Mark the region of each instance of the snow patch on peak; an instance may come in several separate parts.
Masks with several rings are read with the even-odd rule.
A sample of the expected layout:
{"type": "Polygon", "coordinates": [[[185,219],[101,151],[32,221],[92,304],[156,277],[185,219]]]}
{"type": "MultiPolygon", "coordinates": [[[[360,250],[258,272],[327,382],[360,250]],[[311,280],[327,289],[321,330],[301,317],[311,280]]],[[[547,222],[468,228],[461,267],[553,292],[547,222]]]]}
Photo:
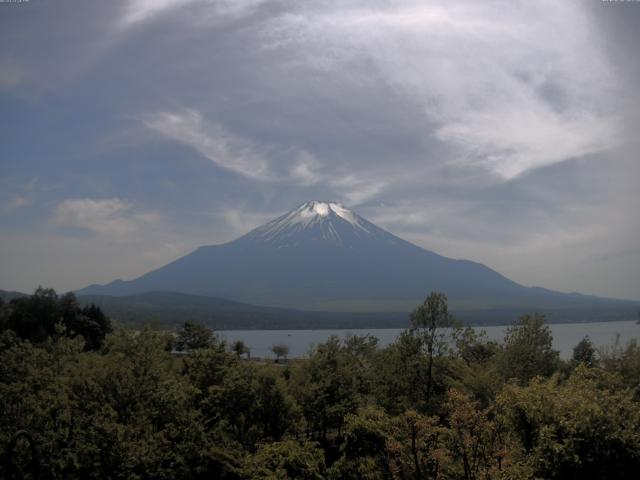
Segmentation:
{"type": "Polygon", "coordinates": [[[253,236],[269,240],[281,236],[285,236],[306,230],[317,225],[326,240],[339,243],[341,240],[337,230],[337,222],[345,221],[355,229],[371,234],[367,227],[367,223],[350,210],[337,202],[311,201],[301,205],[288,213],[257,229],[253,232],[253,236]]]}
{"type": "Polygon", "coordinates": [[[358,220],[356,215],[350,210],[337,203],[331,203],[330,208],[334,213],[340,217],[353,225],[361,226],[358,220]]]}
{"type": "Polygon", "coordinates": [[[344,220],[353,225],[362,228],[356,215],[350,210],[339,203],[333,202],[312,201],[304,204],[294,211],[303,219],[308,219],[315,216],[326,217],[333,213],[344,220]]]}
{"type": "Polygon", "coordinates": [[[322,217],[328,216],[330,212],[330,203],[324,202],[313,201],[304,204],[294,211],[298,213],[303,218],[309,218],[318,215],[322,217]]]}

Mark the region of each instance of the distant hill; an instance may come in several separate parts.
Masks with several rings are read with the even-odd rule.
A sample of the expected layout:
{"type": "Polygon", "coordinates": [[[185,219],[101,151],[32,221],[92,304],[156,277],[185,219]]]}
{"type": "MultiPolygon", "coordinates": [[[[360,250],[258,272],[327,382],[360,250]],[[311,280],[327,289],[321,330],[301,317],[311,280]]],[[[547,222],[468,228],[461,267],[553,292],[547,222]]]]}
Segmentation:
{"type": "Polygon", "coordinates": [[[187,320],[197,320],[218,329],[314,329],[407,327],[409,323],[409,318],[406,312],[376,312],[372,313],[354,312],[330,312],[304,311],[258,306],[216,298],[171,292],[148,292],[146,293],[120,297],[101,295],[82,295],[78,297],[80,302],[86,304],[92,303],[101,307],[110,317],[124,324],[137,325],[155,321],[167,326],[177,325],[187,320]]]}
{"type": "Polygon", "coordinates": [[[573,293],[562,293],[540,288],[522,286],[486,266],[472,261],[451,259],[416,246],[380,228],[337,203],[311,201],[229,243],[202,247],[177,260],[130,281],[117,280],[106,285],[92,285],[78,291],[80,295],[130,296],[155,291],[172,292],[229,299],[248,304],[297,309],[366,312],[408,312],[434,290],[446,293],[453,310],[464,311],[515,309],[528,311],[560,309],[589,310],[635,307],[639,303],[607,299],[573,293]]]}
{"type": "Polygon", "coordinates": [[[15,298],[16,298],[26,297],[30,295],[20,292],[14,291],[8,291],[0,289],[0,297],[3,301],[7,302],[15,298]]]}
{"type": "MultiPolygon", "coordinates": [[[[196,320],[219,330],[250,329],[360,329],[383,328],[405,328],[409,326],[409,311],[393,312],[356,312],[310,311],[259,306],[217,298],[172,292],[148,292],[129,296],[82,295],[77,298],[81,304],[95,304],[101,307],[106,314],[118,323],[134,327],[152,323],[171,328],[187,320],[196,320]]],[[[475,326],[509,324],[524,313],[538,312],[546,315],[549,323],[565,323],[630,320],[636,319],[638,309],[634,305],[596,308],[540,309],[509,308],[470,310],[451,310],[455,317],[464,323],[475,326]]],[[[14,298],[27,297],[25,293],[0,290],[0,298],[7,302],[14,298]]]]}
{"type": "MultiPolygon", "coordinates": [[[[79,297],[80,303],[96,303],[111,317],[121,323],[138,326],[148,322],[157,322],[166,326],[173,326],[188,320],[200,321],[217,329],[345,329],[372,328],[405,328],[409,326],[409,312],[332,312],[306,311],[257,306],[215,298],[170,292],[149,292],[142,294],[120,297],[111,296],[85,295],[79,297]]],[[[549,322],[560,323],[631,320],[635,319],[636,309],[631,307],[607,308],[597,309],[539,309],[535,311],[546,315],[549,322]]],[[[466,324],[475,325],[490,325],[509,324],[523,314],[533,312],[518,308],[474,310],[453,310],[454,317],[466,324]]]]}

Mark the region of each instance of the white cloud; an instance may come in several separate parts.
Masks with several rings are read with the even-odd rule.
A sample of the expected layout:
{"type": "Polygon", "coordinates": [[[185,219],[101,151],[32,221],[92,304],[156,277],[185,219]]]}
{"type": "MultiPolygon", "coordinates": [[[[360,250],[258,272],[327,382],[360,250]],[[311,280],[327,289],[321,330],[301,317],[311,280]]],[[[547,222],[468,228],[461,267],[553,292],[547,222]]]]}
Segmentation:
{"type": "Polygon", "coordinates": [[[347,205],[354,206],[359,204],[375,196],[383,190],[388,183],[374,176],[368,175],[365,173],[355,173],[337,177],[329,181],[329,184],[337,191],[341,198],[347,205]]]}
{"type": "Polygon", "coordinates": [[[128,27],[133,25],[138,24],[151,20],[155,17],[179,8],[190,8],[205,7],[198,9],[198,15],[194,17],[196,22],[204,24],[223,18],[234,18],[239,17],[253,10],[255,7],[264,2],[264,0],[209,0],[205,1],[187,0],[128,0],[124,9],[123,15],[120,19],[120,26],[128,27]]]}
{"type": "Polygon", "coordinates": [[[16,63],[11,57],[0,58],[0,90],[4,89],[8,89],[17,85],[24,79],[25,73],[22,67],[16,64],[16,63]]]}
{"type": "Polygon", "coordinates": [[[528,170],[560,162],[569,159],[602,152],[610,148],[616,140],[615,126],[611,118],[603,118],[591,115],[564,117],[553,112],[549,109],[539,111],[522,109],[522,105],[507,111],[492,114],[484,113],[468,113],[455,122],[444,125],[436,131],[436,136],[459,147],[461,155],[461,162],[470,162],[487,169],[506,179],[513,178],[528,170]]]}
{"type": "MultiPolygon", "coordinates": [[[[237,72],[237,62],[256,60],[255,71],[263,74],[254,78],[240,77],[242,98],[250,97],[243,105],[270,105],[273,98],[279,99],[273,120],[265,123],[261,109],[244,111],[242,115],[254,115],[271,144],[238,135],[196,109],[165,111],[140,117],[149,129],[194,148],[218,166],[253,180],[326,188],[333,195],[353,205],[378,197],[387,189],[415,183],[420,175],[427,183],[448,168],[450,181],[504,181],[541,167],[610,149],[618,140],[618,124],[612,99],[617,83],[593,22],[579,1],[555,2],[548,0],[516,3],[463,1],[454,3],[411,1],[392,2],[343,2],[295,3],[249,22],[241,34],[230,28],[237,49],[214,58],[226,61],[231,72],[237,72]],[[382,144],[386,135],[393,141],[403,137],[424,150],[397,157],[392,153],[375,152],[370,161],[361,156],[353,142],[368,142],[359,133],[371,136],[372,144],[382,144]],[[314,141],[314,148],[296,144],[298,130],[314,141]],[[348,143],[349,154],[330,136],[338,134],[348,143]],[[385,109],[390,109],[389,119],[400,119],[400,124],[383,123],[385,109]],[[429,150],[435,141],[445,148],[434,157],[429,150]],[[401,110],[417,110],[402,117],[401,110]],[[249,50],[260,55],[244,57],[249,50]],[[416,172],[414,176],[400,175],[408,171],[416,172]],[[375,96],[388,91],[386,98],[375,96]]],[[[200,14],[189,13],[180,17],[187,25],[216,29],[207,12],[219,19],[252,11],[261,1],[190,3],[200,14]]],[[[227,102],[233,102],[237,93],[232,83],[221,88],[227,102]]],[[[204,66],[212,59],[198,57],[204,66]]]]}
{"type": "Polygon", "coordinates": [[[332,190],[339,196],[350,204],[357,204],[379,193],[387,183],[372,172],[363,171],[355,172],[343,166],[329,169],[314,155],[308,151],[294,147],[269,152],[269,148],[230,133],[221,124],[208,122],[199,111],[192,109],[173,112],[161,112],[142,116],[142,122],[149,129],[171,139],[193,148],[216,165],[250,179],[265,182],[280,182],[305,187],[316,185],[322,185],[332,190]]]}
{"type": "Polygon", "coordinates": [[[218,123],[210,123],[205,120],[199,111],[191,109],[178,112],[163,112],[143,116],[143,122],[146,127],[159,133],[166,137],[192,147],[215,164],[221,167],[246,177],[258,180],[273,180],[273,176],[269,170],[268,161],[257,153],[251,141],[233,135],[227,131],[218,123]]]}
{"type": "Polygon", "coordinates": [[[52,219],[52,223],[58,226],[84,229],[115,240],[126,240],[132,238],[140,232],[158,223],[159,217],[157,213],[141,212],[135,211],[132,205],[118,198],[104,199],[97,199],[83,198],[81,199],[67,199],[61,202],[56,207],[52,219]]]}
{"type": "Polygon", "coordinates": [[[321,164],[313,154],[303,150],[299,152],[297,159],[290,170],[289,179],[295,183],[304,186],[308,186],[316,184],[323,180],[323,176],[319,171],[321,164]]]}
{"type": "Polygon", "coordinates": [[[32,199],[19,194],[12,197],[4,202],[0,207],[0,211],[4,213],[10,213],[14,211],[29,205],[32,203],[32,199]]]}
{"type": "Polygon", "coordinates": [[[273,219],[274,215],[270,213],[258,212],[249,212],[245,209],[241,209],[236,207],[226,207],[221,210],[221,215],[227,225],[231,227],[232,240],[273,219]]]}
{"type": "Polygon", "coordinates": [[[272,20],[262,31],[266,49],[298,53],[290,60],[289,69],[313,69],[334,74],[348,81],[363,83],[379,77],[399,96],[420,107],[424,116],[424,135],[432,134],[454,148],[454,165],[485,169],[503,179],[509,179],[529,170],[587,154],[600,152],[615,145],[617,124],[612,96],[617,84],[611,65],[598,40],[598,31],[580,3],[547,1],[514,3],[465,1],[453,3],[406,1],[381,6],[370,3],[340,8],[340,4],[288,14],[272,20]],[[369,67],[358,72],[357,62],[368,62],[369,67]]]}
{"type": "Polygon", "coordinates": [[[194,0],[129,0],[125,7],[124,14],[121,19],[121,24],[127,26],[143,22],[162,12],[165,12],[185,5],[194,0]]]}

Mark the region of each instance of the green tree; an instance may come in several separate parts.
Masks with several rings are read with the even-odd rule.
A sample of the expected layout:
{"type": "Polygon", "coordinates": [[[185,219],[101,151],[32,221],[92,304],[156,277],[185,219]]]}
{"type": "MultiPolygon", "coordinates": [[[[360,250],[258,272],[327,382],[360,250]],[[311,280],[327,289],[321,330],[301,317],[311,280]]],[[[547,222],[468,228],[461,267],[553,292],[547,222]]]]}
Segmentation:
{"type": "Polygon", "coordinates": [[[442,293],[432,292],[421,305],[414,310],[411,315],[411,332],[419,338],[426,355],[425,401],[429,405],[433,391],[434,383],[434,367],[439,358],[446,354],[455,338],[455,334],[459,331],[460,327],[448,310],[447,297],[442,293]]]}
{"type": "Polygon", "coordinates": [[[69,336],[75,336],[80,335],[85,339],[85,350],[96,350],[103,344],[106,334],[112,331],[110,320],[108,318],[99,307],[93,304],[81,307],[73,293],[70,292],[63,295],[59,298],[60,315],[64,326],[69,336]]]}
{"type": "Polygon", "coordinates": [[[640,401],[640,345],[636,339],[631,339],[624,347],[620,343],[619,338],[616,338],[614,345],[601,350],[601,363],[604,369],[621,376],[627,387],[635,390],[636,398],[640,401]]]}
{"type": "Polygon", "coordinates": [[[191,478],[211,468],[217,461],[209,446],[214,441],[205,430],[199,411],[193,408],[196,391],[183,376],[178,375],[175,361],[165,350],[166,339],[163,334],[146,329],[140,332],[121,331],[109,337],[104,349],[104,355],[87,358],[83,374],[74,381],[73,417],[76,423],[74,427],[79,444],[88,445],[77,453],[81,456],[80,464],[85,468],[83,475],[89,476],[93,468],[101,477],[124,478],[191,478]]]}
{"type": "Polygon", "coordinates": [[[426,369],[427,363],[420,339],[408,330],[403,330],[397,339],[377,356],[373,369],[375,371],[374,382],[377,402],[389,413],[396,415],[410,409],[426,410],[424,390],[426,375],[426,369]]]}
{"type": "Polygon", "coordinates": [[[255,454],[248,458],[244,470],[246,478],[253,480],[323,480],[325,468],[324,453],[317,445],[311,442],[299,443],[293,440],[284,440],[286,441],[261,444],[255,454]]]}
{"type": "Polygon", "coordinates": [[[471,327],[466,327],[456,339],[457,357],[458,361],[453,369],[456,373],[456,379],[450,383],[457,389],[471,394],[484,407],[488,407],[493,401],[496,395],[503,386],[503,381],[497,370],[496,360],[499,356],[500,346],[497,342],[488,340],[485,331],[478,333],[471,327]]]}
{"type": "Polygon", "coordinates": [[[552,337],[550,329],[545,323],[544,315],[523,315],[511,326],[506,331],[503,351],[499,360],[500,370],[505,379],[516,379],[520,384],[524,385],[535,376],[549,377],[559,366],[559,352],[552,348],[552,337]]]}
{"type": "Polygon", "coordinates": [[[377,338],[369,334],[360,335],[348,334],[344,340],[344,347],[346,351],[361,359],[371,360],[377,352],[378,342],[377,338]]]}
{"type": "Polygon", "coordinates": [[[364,407],[355,414],[347,415],[340,450],[341,456],[330,469],[328,478],[346,480],[367,479],[371,480],[394,479],[438,479],[444,458],[443,441],[445,429],[438,425],[438,418],[424,416],[411,409],[395,417],[389,417],[382,409],[375,407],[364,407]]]}
{"type": "Polygon", "coordinates": [[[16,332],[19,337],[36,343],[46,341],[47,338],[55,333],[55,325],[61,321],[59,300],[55,290],[48,288],[44,288],[39,286],[31,297],[16,298],[10,301],[9,315],[6,323],[6,327],[16,332]]]}
{"type": "Polygon", "coordinates": [[[586,336],[573,348],[573,354],[571,360],[571,364],[575,366],[582,363],[589,367],[597,366],[596,350],[588,336],[586,336]]]}
{"type": "MultiPolygon", "coordinates": [[[[198,478],[203,473],[216,471],[217,459],[208,433],[204,430],[199,412],[193,408],[195,390],[178,373],[174,359],[164,351],[164,336],[146,331],[134,333],[119,332],[108,337],[104,348],[100,353],[83,351],[81,338],[71,339],[63,335],[50,338],[46,345],[36,345],[20,340],[9,331],[0,335],[0,427],[0,457],[9,437],[19,430],[29,430],[38,448],[43,478],[85,479],[90,478],[198,478]]],[[[5,472],[0,464],[0,477],[6,478],[5,472]]]]}
{"type": "Polygon", "coordinates": [[[362,406],[371,390],[370,376],[367,372],[368,364],[342,344],[337,336],[332,336],[325,343],[315,346],[306,362],[297,362],[292,370],[291,389],[303,411],[306,422],[306,431],[307,437],[320,439],[323,443],[331,430],[340,432],[346,415],[357,411],[358,407],[362,406]]]}
{"type": "Polygon", "coordinates": [[[247,354],[245,355],[250,356],[250,348],[241,340],[237,340],[231,344],[231,349],[239,358],[240,356],[247,354]]]}
{"type": "Polygon", "coordinates": [[[442,449],[442,437],[444,429],[440,426],[437,417],[430,417],[422,415],[412,410],[409,410],[393,420],[394,421],[387,448],[389,459],[389,467],[392,479],[438,479],[444,453],[442,449]]]}
{"type": "Polygon", "coordinates": [[[289,353],[289,348],[287,345],[283,344],[276,344],[271,347],[271,351],[273,352],[276,357],[275,363],[279,363],[280,358],[284,358],[286,361],[286,358],[289,353]]]}
{"type": "Polygon", "coordinates": [[[467,327],[460,331],[456,338],[456,346],[457,352],[461,359],[468,365],[477,364],[485,364],[496,356],[499,350],[499,345],[494,341],[487,340],[486,332],[483,330],[478,333],[473,327],[467,327]]]}
{"type": "Polygon", "coordinates": [[[208,348],[214,345],[216,341],[216,337],[213,331],[202,323],[191,321],[186,321],[180,328],[174,341],[174,348],[179,351],[188,351],[208,348]]]}
{"type": "Polygon", "coordinates": [[[365,478],[369,480],[385,479],[390,477],[391,472],[389,462],[388,440],[392,429],[392,420],[380,407],[369,406],[358,410],[357,414],[348,414],[345,419],[344,432],[340,449],[340,457],[332,466],[329,472],[329,478],[344,480],[357,480],[365,478]]]}
{"type": "Polygon", "coordinates": [[[226,370],[219,382],[208,387],[201,404],[201,408],[205,423],[209,428],[219,428],[248,450],[260,442],[281,440],[286,433],[292,431],[296,423],[298,412],[294,399],[287,391],[280,369],[271,370],[246,362],[238,362],[226,370]]]}
{"type": "Polygon", "coordinates": [[[445,442],[449,452],[449,459],[443,470],[446,478],[461,478],[467,480],[487,480],[498,478],[507,453],[509,449],[505,448],[503,431],[501,424],[492,417],[490,408],[483,409],[469,396],[452,388],[447,394],[448,427],[444,434],[445,442]]]}
{"type": "Polygon", "coordinates": [[[205,395],[209,387],[220,384],[231,369],[235,368],[239,362],[237,356],[226,351],[224,344],[220,343],[216,343],[211,348],[194,350],[187,356],[182,359],[182,374],[187,378],[190,383],[198,389],[198,394],[201,398],[205,395]]]}
{"type": "Polygon", "coordinates": [[[510,385],[500,394],[496,403],[502,417],[520,442],[522,455],[520,462],[529,466],[535,478],[556,479],[607,479],[613,477],[621,479],[636,478],[640,463],[640,406],[618,378],[601,370],[579,365],[565,383],[560,382],[560,375],[555,375],[550,379],[536,378],[526,387],[510,385]]]}
{"type": "Polygon", "coordinates": [[[56,325],[60,324],[64,326],[64,335],[71,337],[80,336],[85,340],[85,350],[96,350],[103,344],[105,337],[112,329],[110,320],[96,305],[90,305],[81,307],[73,293],[67,293],[59,297],[53,289],[39,287],[32,296],[13,299],[3,310],[0,321],[0,329],[10,329],[16,332],[19,337],[37,343],[45,342],[48,338],[59,334],[56,329],[56,325]]]}

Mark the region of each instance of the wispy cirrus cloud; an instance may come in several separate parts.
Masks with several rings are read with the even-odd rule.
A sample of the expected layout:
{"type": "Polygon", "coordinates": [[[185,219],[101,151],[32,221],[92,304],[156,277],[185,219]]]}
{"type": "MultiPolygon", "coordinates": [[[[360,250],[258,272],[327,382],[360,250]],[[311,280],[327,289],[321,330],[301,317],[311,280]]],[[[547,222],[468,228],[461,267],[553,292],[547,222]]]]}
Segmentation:
{"type": "Polygon", "coordinates": [[[25,196],[17,194],[4,201],[0,206],[0,212],[5,213],[10,213],[14,211],[29,205],[32,204],[33,200],[25,196]]]}
{"type": "Polygon", "coordinates": [[[323,185],[352,204],[356,204],[375,195],[383,189],[385,183],[382,179],[372,177],[370,173],[364,172],[355,173],[350,169],[343,167],[327,168],[316,156],[306,150],[289,146],[277,149],[261,145],[248,139],[231,133],[219,123],[207,121],[201,113],[193,108],[178,111],[147,114],[140,117],[146,127],[168,139],[176,141],[194,149],[217,166],[246,178],[259,182],[286,183],[302,187],[317,185],[323,185]]]}
{"type": "Polygon", "coordinates": [[[266,159],[257,152],[253,142],[233,135],[220,124],[207,122],[199,111],[192,109],[187,109],[182,111],[172,112],[160,112],[142,116],[142,121],[145,126],[167,138],[171,139],[191,147],[218,166],[248,178],[265,181],[274,179],[266,159]]]}
{"type": "Polygon", "coordinates": [[[304,150],[289,147],[276,152],[277,159],[270,158],[269,147],[263,146],[244,137],[232,134],[220,123],[207,121],[201,113],[194,109],[185,109],[180,111],[155,113],[141,116],[142,122],[147,128],[160,134],[164,137],[193,148],[217,166],[252,180],[267,182],[290,182],[306,186],[323,181],[324,177],[319,171],[322,167],[321,162],[312,154],[304,150]]]}
{"type": "Polygon", "coordinates": [[[140,232],[150,228],[158,223],[160,218],[157,213],[136,211],[131,203],[126,202],[118,198],[102,199],[77,198],[63,200],[56,207],[50,222],[57,226],[79,228],[116,240],[128,240],[140,232]]]}
{"type": "Polygon", "coordinates": [[[242,235],[272,219],[274,215],[270,212],[254,212],[248,213],[246,208],[230,207],[225,207],[221,210],[220,214],[225,223],[231,227],[233,238],[242,235]]]}
{"type": "Polygon", "coordinates": [[[186,5],[194,0],[130,0],[124,4],[123,14],[120,20],[121,24],[126,26],[130,26],[134,24],[143,22],[159,14],[186,5]]]}
{"type": "Polygon", "coordinates": [[[4,56],[6,57],[0,57],[0,90],[8,89],[20,84],[25,75],[24,68],[16,63],[16,62],[13,58],[4,56]]]}
{"type": "MultiPolygon", "coordinates": [[[[120,25],[130,27],[144,22],[162,14],[167,13],[179,8],[188,8],[198,3],[204,4],[209,14],[209,19],[214,20],[219,16],[230,17],[238,17],[250,11],[258,5],[264,2],[264,0],[209,0],[205,2],[194,0],[128,0],[125,4],[122,15],[120,18],[120,25]]],[[[198,21],[202,21],[201,17],[198,21]]]]}

